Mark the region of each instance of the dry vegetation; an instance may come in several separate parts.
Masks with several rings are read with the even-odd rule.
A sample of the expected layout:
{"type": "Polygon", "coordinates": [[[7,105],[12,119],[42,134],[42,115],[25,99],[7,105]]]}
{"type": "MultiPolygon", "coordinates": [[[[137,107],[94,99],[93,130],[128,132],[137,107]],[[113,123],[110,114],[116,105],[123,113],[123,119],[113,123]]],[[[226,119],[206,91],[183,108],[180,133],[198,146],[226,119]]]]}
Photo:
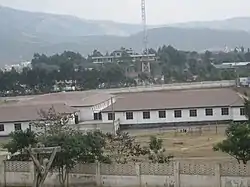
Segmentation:
{"type": "Polygon", "coordinates": [[[167,153],[173,155],[177,159],[200,159],[219,160],[223,159],[224,160],[229,158],[226,154],[219,152],[213,152],[213,145],[221,141],[225,138],[225,132],[226,126],[224,125],[216,126],[210,126],[196,127],[188,128],[190,127],[176,129],[172,130],[166,130],[162,129],[158,130],[149,130],[135,131],[131,131],[131,134],[136,137],[137,141],[145,145],[149,143],[150,136],[156,136],[159,138],[163,139],[163,143],[167,153]],[[186,129],[186,132],[182,132],[181,133],[182,129],[186,129]]]}

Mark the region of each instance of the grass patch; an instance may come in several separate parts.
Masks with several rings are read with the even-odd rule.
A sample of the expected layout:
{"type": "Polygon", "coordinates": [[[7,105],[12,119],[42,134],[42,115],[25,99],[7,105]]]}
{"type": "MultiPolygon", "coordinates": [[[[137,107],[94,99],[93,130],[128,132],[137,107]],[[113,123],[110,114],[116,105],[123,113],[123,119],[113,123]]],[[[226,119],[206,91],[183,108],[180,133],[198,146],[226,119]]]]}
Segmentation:
{"type": "Polygon", "coordinates": [[[216,143],[220,142],[225,139],[225,133],[226,125],[222,125],[220,126],[211,126],[199,127],[185,128],[187,132],[180,132],[184,129],[166,130],[161,130],[157,129],[151,130],[147,130],[143,133],[144,130],[138,131],[138,133],[131,131],[131,135],[135,136],[137,142],[139,142],[143,145],[148,145],[151,136],[155,136],[163,140],[163,145],[166,150],[166,153],[174,155],[177,158],[186,159],[193,158],[208,159],[222,158],[228,157],[228,155],[220,152],[214,152],[213,147],[216,143]]]}

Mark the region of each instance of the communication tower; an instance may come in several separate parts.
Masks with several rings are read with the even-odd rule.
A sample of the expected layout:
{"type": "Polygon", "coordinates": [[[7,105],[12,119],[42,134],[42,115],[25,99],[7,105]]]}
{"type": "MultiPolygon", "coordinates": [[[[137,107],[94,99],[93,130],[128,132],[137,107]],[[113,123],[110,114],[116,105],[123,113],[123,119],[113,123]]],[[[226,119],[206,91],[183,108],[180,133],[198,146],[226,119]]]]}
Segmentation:
{"type": "Polygon", "coordinates": [[[141,13],[143,29],[143,49],[144,47],[143,51],[142,66],[142,72],[145,73],[150,74],[150,65],[148,53],[148,41],[147,28],[146,11],[146,0],[141,0],[141,13]]]}

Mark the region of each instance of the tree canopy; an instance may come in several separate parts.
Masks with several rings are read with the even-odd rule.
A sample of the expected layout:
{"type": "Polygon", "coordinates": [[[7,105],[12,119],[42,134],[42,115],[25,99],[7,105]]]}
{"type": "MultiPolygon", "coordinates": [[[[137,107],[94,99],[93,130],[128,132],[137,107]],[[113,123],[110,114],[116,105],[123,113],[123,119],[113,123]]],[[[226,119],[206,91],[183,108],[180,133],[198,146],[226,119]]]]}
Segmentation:
{"type": "MultiPolygon", "coordinates": [[[[20,95],[44,93],[56,91],[55,86],[60,90],[64,87],[69,86],[74,87],[78,90],[133,86],[144,82],[155,83],[162,83],[161,79],[164,77],[164,83],[215,80],[235,79],[236,75],[234,70],[218,70],[211,63],[218,64],[225,62],[233,62],[246,61],[250,59],[249,51],[242,51],[213,53],[209,51],[203,53],[199,53],[194,51],[181,51],[169,46],[164,45],[157,50],[149,49],[149,54],[155,54],[158,60],[151,65],[151,75],[145,77],[141,71],[141,61],[134,61],[124,48],[121,57],[116,59],[112,63],[96,64],[92,62],[92,57],[100,57],[110,55],[113,53],[102,54],[99,50],[94,50],[92,54],[85,58],[81,54],[70,51],[66,51],[61,54],[56,54],[51,56],[35,53],[32,62],[32,66],[24,68],[21,72],[14,69],[10,71],[0,71],[0,93],[2,96],[9,95],[20,95]]],[[[250,74],[247,68],[242,68],[238,70],[239,76],[249,76],[250,74]]]]}
{"type": "Polygon", "coordinates": [[[245,165],[250,159],[250,129],[249,124],[245,123],[232,123],[228,129],[226,131],[226,135],[227,139],[217,144],[214,148],[215,152],[219,150],[228,154],[233,157],[240,163],[242,161],[245,165]]]}
{"type": "Polygon", "coordinates": [[[245,105],[244,103],[245,109],[245,113],[247,120],[246,122],[232,122],[226,131],[226,139],[219,143],[214,146],[214,150],[217,151],[221,151],[226,153],[235,158],[239,163],[242,162],[243,164],[247,164],[247,163],[250,159],[250,123],[249,119],[250,113],[250,104],[249,99],[245,99],[245,105]]]}
{"type": "MultiPolygon", "coordinates": [[[[75,167],[77,163],[95,163],[96,161],[109,164],[113,162],[121,164],[129,162],[141,162],[145,157],[143,156],[148,156],[149,161],[156,163],[163,163],[168,162],[171,157],[164,155],[165,151],[162,147],[162,140],[152,137],[149,145],[144,147],[139,143],[136,142],[134,137],[125,132],[119,132],[115,135],[110,133],[105,134],[100,131],[92,131],[82,132],[69,126],[67,116],[58,113],[52,108],[47,111],[43,111],[39,112],[43,117],[44,120],[31,122],[31,128],[24,131],[22,130],[16,131],[10,134],[11,140],[4,147],[11,153],[15,155],[10,158],[13,160],[30,160],[31,154],[32,153],[31,148],[44,147],[60,147],[61,151],[57,153],[51,166],[51,171],[55,170],[59,172],[59,180],[62,185],[66,183],[68,173],[75,167]],[[37,132],[36,134],[33,130],[37,132]]],[[[46,153],[39,153],[38,158],[49,158],[50,155],[46,153]]]]}

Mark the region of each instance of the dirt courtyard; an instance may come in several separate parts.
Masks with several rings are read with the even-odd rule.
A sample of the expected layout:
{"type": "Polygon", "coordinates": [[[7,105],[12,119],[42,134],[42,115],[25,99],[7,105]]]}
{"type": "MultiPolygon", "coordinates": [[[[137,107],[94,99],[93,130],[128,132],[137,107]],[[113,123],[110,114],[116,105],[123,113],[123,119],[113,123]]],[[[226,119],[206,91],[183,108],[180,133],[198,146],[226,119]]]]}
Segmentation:
{"type": "MultiPolygon", "coordinates": [[[[144,130],[146,129],[136,130],[129,130],[130,135],[134,136],[137,142],[139,142],[143,145],[148,145],[150,140],[150,136],[155,136],[163,140],[163,145],[166,151],[166,154],[170,154],[174,156],[174,159],[179,160],[198,160],[222,161],[226,161],[234,159],[226,154],[221,152],[217,152],[213,151],[213,145],[225,139],[225,131],[228,125],[220,125],[214,126],[210,125],[212,126],[183,127],[171,129],[150,129],[144,130]]],[[[3,151],[2,146],[8,142],[9,138],[5,137],[0,137],[0,152],[3,151]]]]}
{"type": "Polygon", "coordinates": [[[143,145],[148,145],[151,136],[155,136],[163,140],[163,144],[167,154],[171,154],[177,159],[183,160],[188,159],[199,159],[203,160],[207,159],[212,160],[225,160],[232,159],[226,154],[221,152],[217,152],[213,151],[213,145],[225,139],[225,131],[228,125],[219,125],[217,126],[213,126],[191,127],[186,127],[178,128],[170,130],[161,129],[141,130],[131,130],[130,133],[131,135],[135,136],[137,142],[139,142],[143,145]]]}

